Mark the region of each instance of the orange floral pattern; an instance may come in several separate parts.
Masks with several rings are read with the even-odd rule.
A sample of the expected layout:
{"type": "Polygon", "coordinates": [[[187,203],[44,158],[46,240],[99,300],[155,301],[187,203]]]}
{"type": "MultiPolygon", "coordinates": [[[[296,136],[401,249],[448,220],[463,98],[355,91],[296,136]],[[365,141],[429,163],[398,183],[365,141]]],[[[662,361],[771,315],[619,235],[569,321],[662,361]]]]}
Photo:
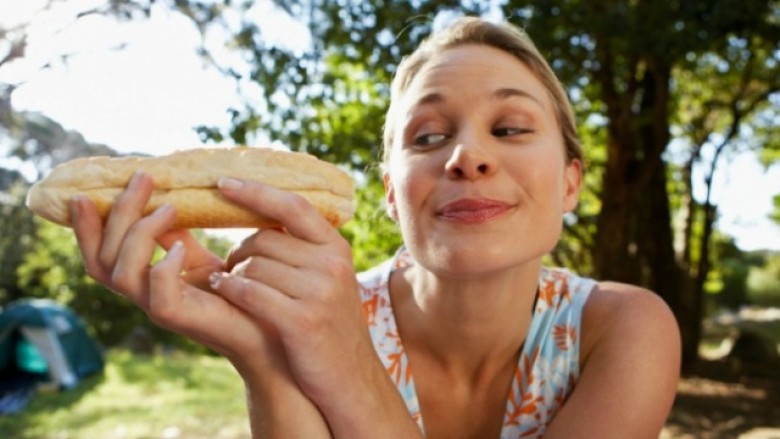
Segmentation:
{"type": "MultiPolygon", "coordinates": [[[[578,277],[565,270],[543,268],[539,281],[539,294],[530,328],[515,373],[508,397],[501,439],[541,437],[559,409],[563,405],[576,384],[579,374],[579,339],[582,309],[595,283],[589,279],[578,277]]],[[[413,377],[396,324],[390,299],[388,286],[390,275],[394,270],[414,263],[408,253],[402,248],[392,260],[358,275],[365,318],[376,350],[404,400],[411,416],[424,431],[424,426],[414,385],[413,377]]]]}

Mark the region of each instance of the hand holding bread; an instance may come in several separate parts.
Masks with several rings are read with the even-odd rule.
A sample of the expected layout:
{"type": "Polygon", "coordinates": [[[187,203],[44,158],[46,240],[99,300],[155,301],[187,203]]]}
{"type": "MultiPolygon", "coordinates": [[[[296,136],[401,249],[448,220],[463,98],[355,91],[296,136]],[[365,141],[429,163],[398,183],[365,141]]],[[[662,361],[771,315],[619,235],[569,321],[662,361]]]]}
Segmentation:
{"type": "Polygon", "coordinates": [[[237,147],[233,148],[194,149],[179,151],[161,157],[92,157],[73,160],[58,166],[45,178],[34,185],[28,193],[27,205],[35,213],[46,219],[67,227],[72,227],[68,202],[76,195],[84,195],[92,201],[103,219],[107,217],[116,199],[126,186],[136,171],[142,171],[151,176],[155,190],[143,214],[148,214],[164,204],[171,204],[177,212],[174,228],[276,227],[279,223],[230,202],[221,196],[217,184],[219,178],[228,177],[255,181],[298,194],[307,200],[335,227],[341,226],[353,216],[354,183],[348,173],[334,165],[307,154],[264,148],[237,147]]]}

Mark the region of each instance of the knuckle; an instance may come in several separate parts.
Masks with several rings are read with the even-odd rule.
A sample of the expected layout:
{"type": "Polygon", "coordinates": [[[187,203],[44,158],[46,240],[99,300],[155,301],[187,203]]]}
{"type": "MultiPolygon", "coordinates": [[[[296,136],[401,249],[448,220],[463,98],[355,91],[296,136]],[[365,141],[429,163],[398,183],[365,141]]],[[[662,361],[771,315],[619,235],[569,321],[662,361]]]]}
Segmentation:
{"type": "Polygon", "coordinates": [[[149,298],[146,311],[148,317],[155,323],[161,326],[167,327],[171,327],[172,322],[176,319],[178,307],[171,300],[154,300],[155,296],[159,299],[160,294],[167,294],[170,292],[156,292],[155,290],[166,281],[167,277],[165,271],[158,266],[154,266],[149,271],[149,298]]]}
{"type": "Polygon", "coordinates": [[[351,261],[345,258],[331,254],[332,255],[325,256],[322,261],[323,269],[337,279],[342,279],[354,276],[354,272],[351,261]]]}
{"type": "Polygon", "coordinates": [[[257,304],[257,294],[255,294],[249,280],[243,277],[235,276],[228,276],[219,287],[229,290],[231,298],[234,301],[242,307],[251,309],[257,304]]]}
{"type": "Polygon", "coordinates": [[[161,327],[171,329],[175,329],[178,327],[177,322],[177,315],[173,307],[159,306],[150,306],[146,313],[147,317],[155,324],[161,327]]]}
{"type": "Polygon", "coordinates": [[[132,276],[129,276],[125,271],[121,270],[116,270],[111,273],[110,281],[112,286],[116,289],[122,291],[127,291],[132,289],[133,285],[132,276]]]}
{"type": "Polygon", "coordinates": [[[297,328],[304,334],[320,334],[327,324],[327,320],[323,317],[322,313],[319,313],[311,309],[306,309],[301,311],[298,317],[297,328]]]}
{"type": "Polygon", "coordinates": [[[292,217],[298,217],[307,214],[311,208],[310,203],[306,199],[299,195],[295,194],[291,194],[287,208],[288,208],[292,217]]]}

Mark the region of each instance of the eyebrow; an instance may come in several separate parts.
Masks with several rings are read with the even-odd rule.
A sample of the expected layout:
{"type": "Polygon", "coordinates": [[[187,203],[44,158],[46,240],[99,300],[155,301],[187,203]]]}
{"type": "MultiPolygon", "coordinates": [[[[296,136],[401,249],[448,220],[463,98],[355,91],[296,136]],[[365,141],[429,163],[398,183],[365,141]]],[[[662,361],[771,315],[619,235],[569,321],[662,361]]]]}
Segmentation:
{"type": "MultiPolygon", "coordinates": [[[[498,89],[492,93],[492,99],[501,100],[516,97],[528,99],[534,102],[544,109],[544,106],[540,99],[525,90],[507,87],[498,89]]],[[[426,95],[416,101],[414,106],[444,102],[444,96],[439,93],[435,92],[426,95]]]]}
{"type": "Polygon", "coordinates": [[[531,100],[538,104],[539,106],[544,107],[542,101],[532,94],[524,90],[515,88],[502,88],[497,90],[493,93],[493,97],[500,100],[505,99],[512,97],[517,97],[526,98],[531,100]]]}

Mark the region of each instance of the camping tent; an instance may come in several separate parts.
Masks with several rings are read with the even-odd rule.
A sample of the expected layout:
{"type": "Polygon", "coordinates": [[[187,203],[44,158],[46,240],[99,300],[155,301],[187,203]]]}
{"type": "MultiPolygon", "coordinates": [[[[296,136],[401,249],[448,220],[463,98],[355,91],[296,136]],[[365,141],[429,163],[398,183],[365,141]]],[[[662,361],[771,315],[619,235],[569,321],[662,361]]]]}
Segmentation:
{"type": "Polygon", "coordinates": [[[80,319],[69,309],[51,300],[35,299],[15,301],[0,312],[0,376],[5,378],[21,374],[36,374],[46,377],[50,383],[65,389],[73,387],[83,378],[91,374],[102,370],[104,363],[102,351],[96,342],[89,335],[80,319]]]}

